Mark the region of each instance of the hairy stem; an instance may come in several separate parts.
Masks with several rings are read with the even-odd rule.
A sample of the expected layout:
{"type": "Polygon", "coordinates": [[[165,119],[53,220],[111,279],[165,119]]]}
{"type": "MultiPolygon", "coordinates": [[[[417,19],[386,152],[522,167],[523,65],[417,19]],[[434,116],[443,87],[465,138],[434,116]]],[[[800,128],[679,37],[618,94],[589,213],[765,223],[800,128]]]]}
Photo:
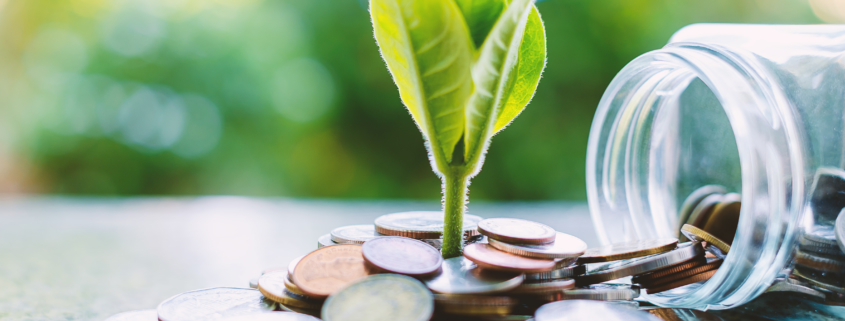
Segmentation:
{"type": "Polygon", "coordinates": [[[462,255],[463,233],[463,216],[467,199],[469,177],[464,172],[451,172],[444,175],[444,185],[443,189],[444,199],[444,218],[445,224],[444,229],[442,249],[442,254],[444,258],[450,258],[462,255]]]}

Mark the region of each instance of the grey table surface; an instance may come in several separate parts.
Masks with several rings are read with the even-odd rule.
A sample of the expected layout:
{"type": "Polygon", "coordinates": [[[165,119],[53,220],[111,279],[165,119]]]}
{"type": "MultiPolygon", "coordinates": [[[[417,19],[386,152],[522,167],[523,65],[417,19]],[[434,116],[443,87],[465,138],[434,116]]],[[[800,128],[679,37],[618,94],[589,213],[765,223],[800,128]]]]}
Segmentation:
{"type": "MultiPolygon", "coordinates": [[[[222,196],[187,198],[79,198],[57,197],[8,197],[0,197],[0,320],[102,320],[113,314],[130,310],[155,308],[161,301],[176,294],[194,289],[223,286],[247,287],[249,280],[266,268],[286,266],[290,260],[314,250],[318,237],[339,226],[370,223],[380,214],[410,210],[439,210],[438,202],[390,201],[350,201],[267,199],[222,196]]],[[[489,203],[472,203],[469,212],[484,217],[516,217],[543,222],[558,230],[582,238],[591,246],[599,244],[585,203],[539,202],[489,203]]],[[[845,316],[845,308],[825,306],[790,296],[768,295],[740,308],[716,313],[726,320],[825,319],[845,316]]]]}

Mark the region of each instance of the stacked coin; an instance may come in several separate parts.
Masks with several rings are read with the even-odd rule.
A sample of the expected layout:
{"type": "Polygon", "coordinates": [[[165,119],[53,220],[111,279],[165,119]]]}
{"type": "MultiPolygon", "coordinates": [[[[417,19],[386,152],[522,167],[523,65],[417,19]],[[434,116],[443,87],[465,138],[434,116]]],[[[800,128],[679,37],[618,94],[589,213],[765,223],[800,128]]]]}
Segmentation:
{"type": "MultiPolygon", "coordinates": [[[[406,212],[382,216],[372,225],[341,226],[320,239],[317,249],[290,262],[288,266],[267,269],[249,283],[253,289],[216,288],[183,293],[163,302],[156,311],[159,319],[165,321],[188,321],[220,316],[233,320],[314,320],[318,317],[333,321],[507,320],[548,320],[560,306],[547,306],[543,304],[563,302],[602,301],[600,310],[619,316],[629,314],[646,320],[652,315],[639,313],[635,299],[640,295],[642,285],[651,293],[700,281],[722,262],[717,258],[705,258],[701,240],[713,243],[715,239],[690,234],[691,242],[679,244],[677,239],[657,239],[617,244],[591,249],[582,240],[537,222],[508,218],[483,219],[467,214],[464,223],[465,255],[443,260],[439,248],[443,227],[442,212],[406,212]],[[635,283],[616,281],[632,275],[635,283]]],[[[592,303],[570,305],[572,310],[598,306],[592,303]]]]}
{"type": "MultiPolygon", "coordinates": [[[[431,245],[439,250],[442,245],[442,232],[445,224],[443,212],[429,211],[413,211],[388,214],[378,217],[373,224],[355,225],[339,227],[318,238],[317,247],[341,244],[360,244],[379,236],[401,236],[420,240],[431,245]]],[[[465,214],[463,227],[464,235],[464,245],[482,240],[482,238],[478,233],[476,227],[481,218],[475,215],[465,214]]]]}

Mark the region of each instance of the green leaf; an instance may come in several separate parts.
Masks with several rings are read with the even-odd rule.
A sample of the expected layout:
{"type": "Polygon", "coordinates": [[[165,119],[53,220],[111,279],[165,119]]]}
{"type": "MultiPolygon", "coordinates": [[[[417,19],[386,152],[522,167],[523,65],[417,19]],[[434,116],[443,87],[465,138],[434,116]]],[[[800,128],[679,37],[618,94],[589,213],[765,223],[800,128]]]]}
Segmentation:
{"type": "Polygon", "coordinates": [[[466,147],[465,157],[469,163],[480,162],[489,139],[492,135],[495,124],[507,98],[509,88],[515,85],[514,72],[519,56],[519,51],[529,15],[534,7],[532,0],[513,0],[503,13],[496,23],[479,50],[478,57],[472,69],[472,77],[475,87],[473,93],[469,99],[466,110],[466,130],[464,136],[466,147]]]}
{"type": "Polygon", "coordinates": [[[463,135],[465,121],[464,108],[473,87],[470,69],[473,49],[469,32],[459,8],[453,0],[370,0],[370,11],[376,39],[383,57],[399,90],[401,98],[425,137],[431,145],[430,150],[438,164],[451,161],[453,149],[463,135]]]}
{"type": "Polygon", "coordinates": [[[472,36],[473,42],[476,48],[481,47],[485,39],[507,5],[505,0],[455,0],[462,11],[464,18],[472,36]]]}
{"type": "Polygon", "coordinates": [[[535,6],[529,15],[524,34],[519,50],[519,57],[514,72],[515,76],[504,104],[496,122],[494,131],[498,132],[507,126],[511,121],[517,117],[530,101],[535,92],[546,62],[546,42],[543,22],[535,6]]]}

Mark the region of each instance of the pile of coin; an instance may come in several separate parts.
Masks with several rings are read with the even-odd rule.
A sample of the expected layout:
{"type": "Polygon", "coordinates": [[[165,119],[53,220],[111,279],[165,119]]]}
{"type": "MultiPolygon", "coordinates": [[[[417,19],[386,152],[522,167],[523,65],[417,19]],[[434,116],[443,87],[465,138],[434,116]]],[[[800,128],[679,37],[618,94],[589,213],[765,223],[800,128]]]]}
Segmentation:
{"type": "Polygon", "coordinates": [[[292,261],[287,267],[266,269],[257,279],[249,281],[251,289],[216,288],[183,293],[161,303],[156,311],[159,321],[181,321],[214,319],[224,317],[240,318],[257,313],[268,320],[315,320],[321,318],[328,321],[381,320],[403,321],[446,320],[568,320],[578,315],[575,311],[605,311],[607,315],[593,313],[598,319],[659,320],[656,316],[673,314],[672,309],[643,312],[635,300],[642,292],[655,293],[703,281],[710,277],[722,261],[714,256],[706,257],[702,241],[714,242],[706,236],[688,232],[691,241],[679,244],[675,238],[647,240],[617,244],[591,249],[582,240],[537,222],[510,218],[483,219],[468,214],[464,220],[464,255],[443,260],[439,248],[444,224],[442,212],[404,212],[381,216],[371,225],[356,225],[337,228],[319,239],[316,250],[292,261]],[[561,315],[555,312],[565,306],[569,314],[561,315]]]}

